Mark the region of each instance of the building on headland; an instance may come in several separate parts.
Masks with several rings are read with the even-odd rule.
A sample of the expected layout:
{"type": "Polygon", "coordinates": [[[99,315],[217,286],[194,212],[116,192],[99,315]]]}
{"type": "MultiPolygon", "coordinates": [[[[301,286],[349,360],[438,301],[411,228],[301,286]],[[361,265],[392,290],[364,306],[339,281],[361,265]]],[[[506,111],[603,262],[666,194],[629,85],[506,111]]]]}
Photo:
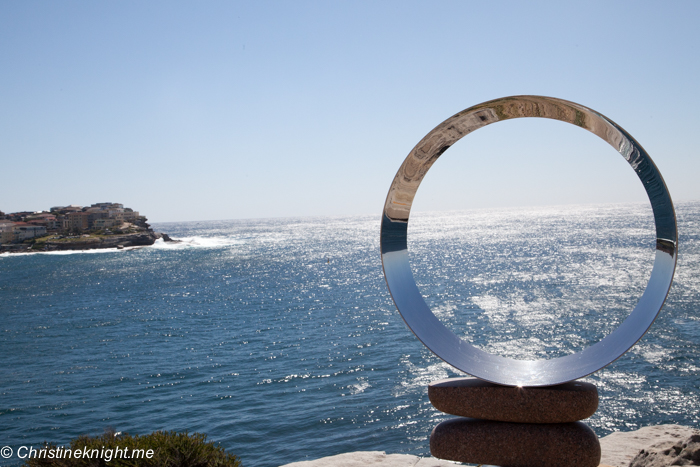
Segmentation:
{"type": "Polygon", "coordinates": [[[44,212],[36,213],[25,217],[25,222],[34,225],[40,225],[45,227],[47,231],[54,231],[58,229],[58,222],[56,216],[52,214],[44,212]]]}
{"type": "Polygon", "coordinates": [[[6,214],[0,212],[0,244],[18,243],[50,233],[77,234],[100,231],[104,232],[106,229],[134,231],[149,230],[146,218],[130,208],[126,208],[120,203],[95,203],[88,207],[75,205],[51,207],[49,212],[44,211],[34,212],[25,211],[6,214]]]}
{"type": "Polygon", "coordinates": [[[91,205],[91,208],[98,208],[102,209],[113,208],[117,208],[124,209],[124,205],[120,203],[116,203],[106,202],[104,203],[96,203],[91,205]]]}
{"type": "Polygon", "coordinates": [[[45,226],[34,225],[24,222],[13,222],[10,228],[6,227],[3,227],[2,234],[2,243],[16,243],[43,235],[47,232],[45,226]]]}
{"type": "Polygon", "coordinates": [[[89,213],[81,211],[79,212],[71,212],[65,215],[63,222],[63,226],[64,230],[77,230],[81,231],[89,229],[89,213]]]}
{"type": "Polygon", "coordinates": [[[121,223],[117,219],[103,218],[99,218],[94,220],[93,227],[97,230],[102,230],[111,228],[116,226],[121,223]]]}
{"type": "Polygon", "coordinates": [[[0,244],[13,243],[15,238],[14,231],[14,222],[7,220],[0,220],[0,244]]]}

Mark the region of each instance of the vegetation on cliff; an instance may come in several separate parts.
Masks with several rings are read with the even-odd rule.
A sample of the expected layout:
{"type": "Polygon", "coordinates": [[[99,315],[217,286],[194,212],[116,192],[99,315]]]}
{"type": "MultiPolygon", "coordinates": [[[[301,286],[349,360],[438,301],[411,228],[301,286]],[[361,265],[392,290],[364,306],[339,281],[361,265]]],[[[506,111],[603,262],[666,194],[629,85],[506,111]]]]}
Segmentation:
{"type": "Polygon", "coordinates": [[[199,433],[190,434],[172,431],[168,432],[159,431],[143,436],[124,434],[117,434],[109,430],[99,436],[81,436],[71,441],[68,447],[59,447],[54,444],[46,444],[41,450],[35,449],[34,457],[25,459],[24,467],[101,467],[107,465],[116,467],[241,467],[241,462],[235,455],[229,454],[218,444],[207,440],[207,436],[199,433]]]}

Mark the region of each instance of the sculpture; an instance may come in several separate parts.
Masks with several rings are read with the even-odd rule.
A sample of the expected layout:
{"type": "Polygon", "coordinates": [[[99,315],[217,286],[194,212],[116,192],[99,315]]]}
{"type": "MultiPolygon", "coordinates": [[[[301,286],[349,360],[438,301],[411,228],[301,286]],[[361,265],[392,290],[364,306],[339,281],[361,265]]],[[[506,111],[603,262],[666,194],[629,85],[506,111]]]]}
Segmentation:
{"type": "MultiPolygon", "coordinates": [[[[571,393],[571,382],[595,372],[619,358],[641,338],[651,325],[662,307],[672,283],[677,257],[677,230],[674,208],[667,188],[657,168],[645,150],[622,128],[604,116],[584,106],[560,99],[540,96],[514,96],[489,101],[469,108],[447,119],[424,137],[409,154],[394,177],[384,206],[381,229],[381,256],[386,281],[394,302],[406,323],[423,344],[439,357],[454,367],[481,380],[494,384],[477,384],[456,380],[431,384],[431,392],[443,397],[451,390],[455,400],[464,402],[485,387],[491,387],[492,397],[518,398],[523,391],[536,399],[559,398],[571,393]],[[548,360],[516,360],[484,352],[458,337],[438,320],[424,301],[413,278],[408,259],[407,242],[407,229],[412,203],[421,181],[434,162],[459,139],[484,126],[504,120],[526,117],[548,118],[570,123],[592,132],[613,146],[628,162],[642,182],[652,204],[657,238],[654,265],[646,288],[636,307],[619,327],[600,341],[578,353],[548,360]]],[[[597,406],[597,390],[595,394],[595,406],[590,414],[583,416],[586,411],[572,415],[575,419],[562,422],[537,422],[538,410],[550,410],[551,406],[538,409],[537,402],[521,421],[514,422],[504,421],[497,417],[488,420],[497,423],[519,423],[532,426],[518,429],[534,434],[536,423],[573,423],[592,414],[597,406]]],[[[479,426],[464,422],[462,428],[452,428],[451,433],[462,433],[462,439],[479,426]]],[[[449,437],[439,427],[434,430],[431,445],[436,436],[443,441],[449,437]]],[[[593,465],[596,448],[591,448],[588,460],[579,465],[593,465]]],[[[462,462],[493,463],[487,460],[454,458],[462,462]]],[[[536,465],[536,461],[525,459],[520,463],[508,465],[536,465]]],[[[490,412],[503,412],[493,401],[490,412]]],[[[557,431],[561,433],[574,429],[570,426],[557,431]]],[[[576,436],[587,436],[583,427],[576,436]]],[[[582,394],[591,391],[585,391],[573,391],[582,394]]],[[[538,465],[548,465],[540,460],[538,465]]]]}

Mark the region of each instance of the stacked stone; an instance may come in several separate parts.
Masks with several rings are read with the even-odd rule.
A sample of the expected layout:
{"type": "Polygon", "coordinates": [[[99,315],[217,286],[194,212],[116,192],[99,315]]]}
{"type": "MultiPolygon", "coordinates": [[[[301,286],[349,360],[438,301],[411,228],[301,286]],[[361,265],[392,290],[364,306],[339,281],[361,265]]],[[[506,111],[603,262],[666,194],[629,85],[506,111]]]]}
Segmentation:
{"type": "Polygon", "coordinates": [[[493,384],[474,378],[457,378],[433,382],[429,386],[429,397],[432,405],[440,411],[461,417],[442,422],[434,428],[430,438],[431,454],[437,458],[467,463],[511,467],[597,467],[600,461],[601,451],[597,436],[589,427],[580,421],[594,414],[598,406],[598,394],[595,385],[576,381],[550,387],[510,387],[493,384]]]}

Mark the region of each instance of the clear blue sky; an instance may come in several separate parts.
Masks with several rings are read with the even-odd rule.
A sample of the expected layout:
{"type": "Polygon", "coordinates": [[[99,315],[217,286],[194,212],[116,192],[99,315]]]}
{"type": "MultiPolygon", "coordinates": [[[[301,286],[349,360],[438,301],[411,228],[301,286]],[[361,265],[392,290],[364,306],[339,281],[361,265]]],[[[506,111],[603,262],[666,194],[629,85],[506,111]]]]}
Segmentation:
{"type": "MultiPolygon", "coordinates": [[[[313,215],[380,214],[391,179],[410,149],[438,123],[462,109],[490,99],[516,94],[539,94],[567,99],[593,108],[620,124],[644,146],[661,169],[675,201],[700,199],[700,162],[695,143],[700,126],[700,2],[628,1],[549,2],[465,1],[419,2],[403,1],[98,2],[0,1],[0,211],[39,210],[58,205],[116,201],[145,213],[152,222],[313,215]]],[[[469,209],[501,206],[644,201],[642,186],[617,153],[593,135],[558,122],[523,120],[492,125],[462,140],[435,165],[419,191],[415,210],[469,209]]]]}

